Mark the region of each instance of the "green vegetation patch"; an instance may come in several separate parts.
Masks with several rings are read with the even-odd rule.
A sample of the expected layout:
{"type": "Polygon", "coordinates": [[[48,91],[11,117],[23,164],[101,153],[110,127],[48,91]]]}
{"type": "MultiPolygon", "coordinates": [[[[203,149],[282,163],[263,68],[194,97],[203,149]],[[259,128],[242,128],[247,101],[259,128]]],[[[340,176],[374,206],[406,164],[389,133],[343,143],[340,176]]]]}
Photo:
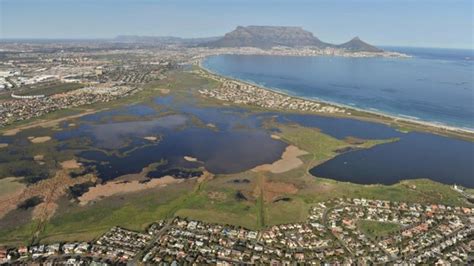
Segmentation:
{"type": "Polygon", "coordinates": [[[368,220],[359,220],[357,224],[359,230],[367,236],[374,239],[378,239],[398,232],[401,228],[400,224],[395,223],[383,222],[368,220]]]}
{"type": "Polygon", "coordinates": [[[20,182],[22,178],[11,177],[6,178],[0,179],[0,197],[9,195],[14,193],[24,188],[26,186],[20,182]]]}
{"type": "Polygon", "coordinates": [[[63,93],[74,90],[84,87],[84,85],[79,83],[56,83],[54,84],[42,85],[37,87],[31,88],[27,88],[19,90],[16,94],[25,96],[28,95],[44,95],[48,96],[56,94],[63,93]]]}
{"type": "Polygon", "coordinates": [[[90,240],[91,233],[83,235],[84,232],[96,232],[95,237],[114,226],[120,226],[134,230],[143,230],[150,224],[158,220],[171,217],[174,213],[189,196],[189,191],[192,190],[192,183],[183,183],[163,188],[151,189],[136,193],[130,193],[114,196],[100,200],[96,203],[88,206],[65,206],[51,219],[40,236],[41,240],[47,242],[61,240],[63,236],[75,235],[77,240],[90,240]]]}
{"type": "Polygon", "coordinates": [[[283,140],[295,145],[304,150],[312,154],[314,163],[320,163],[332,158],[338,154],[338,151],[349,148],[362,149],[367,149],[382,144],[398,141],[396,138],[379,140],[367,140],[351,138],[348,138],[344,140],[340,140],[323,133],[319,130],[314,128],[308,128],[296,125],[286,125],[276,124],[275,126],[279,128],[281,132],[280,134],[283,140]]]}

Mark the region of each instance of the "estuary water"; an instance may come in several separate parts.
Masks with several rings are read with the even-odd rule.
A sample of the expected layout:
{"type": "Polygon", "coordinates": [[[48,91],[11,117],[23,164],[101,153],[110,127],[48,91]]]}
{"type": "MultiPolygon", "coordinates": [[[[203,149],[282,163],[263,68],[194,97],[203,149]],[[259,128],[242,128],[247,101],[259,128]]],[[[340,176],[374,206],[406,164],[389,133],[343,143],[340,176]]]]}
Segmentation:
{"type": "MultiPolygon", "coordinates": [[[[287,144],[281,141],[271,138],[270,134],[260,127],[260,118],[246,116],[240,109],[197,108],[191,103],[184,103],[175,102],[172,97],[159,97],[155,99],[156,106],[160,106],[163,110],[158,112],[148,106],[140,104],[101,112],[81,117],[76,128],[66,128],[62,131],[55,134],[55,139],[62,142],[76,140],[94,147],[81,148],[77,155],[85,166],[93,168],[97,171],[99,177],[104,181],[112,180],[123,175],[139,173],[143,168],[153,163],[161,163],[156,169],[147,175],[156,179],[171,173],[189,176],[199,172],[195,169],[202,167],[215,174],[225,174],[241,172],[262,164],[271,163],[279,159],[287,144]],[[137,118],[129,121],[116,121],[120,115],[133,116],[137,118]],[[196,158],[197,162],[184,160],[185,156],[196,158]],[[152,141],[143,139],[152,135],[156,140],[152,141]]],[[[64,145],[61,149],[72,149],[72,146],[64,145]]]]}
{"type": "Polygon", "coordinates": [[[355,58],[319,56],[315,57],[224,55],[209,57],[203,63],[204,67],[214,72],[227,76],[247,81],[295,96],[326,101],[384,113],[391,115],[474,130],[474,50],[433,49],[423,48],[391,48],[386,50],[398,51],[411,55],[413,58],[355,58]]]}
{"type": "Polygon", "coordinates": [[[323,117],[312,115],[286,114],[279,117],[277,121],[281,123],[296,123],[306,127],[319,128],[322,132],[339,139],[350,137],[365,139],[381,139],[398,138],[398,141],[386,144],[378,145],[372,148],[345,152],[326,162],[311,169],[310,173],[317,177],[322,177],[362,184],[383,184],[390,185],[406,179],[426,178],[446,184],[456,184],[474,188],[474,142],[450,138],[426,133],[416,132],[402,133],[388,126],[381,124],[350,119],[323,117]]]}
{"type": "Polygon", "coordinates": [[[72,149],[76,142],[89,144],[95,148],[81,148],[77,154],[83,164],[95,168],[102,180],[107,181],[123,175],[141,172],[142,168],[152,163],[162,161],[167,162],[156,169],[149,177],[161,177],[173,171],[187,171],[203,166],[213,173],[219,174],[238,173],[252,168],[258,165],[272,162],[279,159],[287,144],[270,136],[275,129],[264,129],[263,122],[269,119],[285,124],[297,124],[307,127],[320,129],[323,133],[339,139],[354,137],[362,139],[382,139],[399,138],[396,142],[380,145],[370,149],[345,152],[309,171],[315,176],[364,184],[393,184],[405,179],[428,178],[439,182],[474,187],[474,143],[420,132],[403,133],[383,124],[344,118],[336,118],[305,114],[259,113],[247,113],[244,109],[228,107],[199,107],[189,102],[177,102],[171,97],[160,97],[155,99],[155,104],[164,109],[158,112],[145,105],[137,105],[105,111],[80,118],[79,127],[73,128],[66,127],[54,135],[58,141],[65,142],[62,149],[72,149]],[[126,121],[117,121],[117,115],[136,116],[136,120],[126,121]],[[200,162],[190,162],[183,160],[184,155],[197,158],[200,162]],[[159,136],[159,140],[152,142],[142,139],[147,136],[159,136]],[[66,141],[77,139],[69,145],[66,141]]]}

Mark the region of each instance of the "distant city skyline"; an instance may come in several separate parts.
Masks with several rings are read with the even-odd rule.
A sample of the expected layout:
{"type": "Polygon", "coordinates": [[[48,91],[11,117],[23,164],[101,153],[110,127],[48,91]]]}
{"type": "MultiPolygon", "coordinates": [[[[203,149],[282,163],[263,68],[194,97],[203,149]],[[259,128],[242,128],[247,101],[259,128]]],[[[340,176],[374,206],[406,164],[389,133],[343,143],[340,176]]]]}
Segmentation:
{"type": "Polygon", "coordinates": [[[300,26],[311,32],[323,41],[334,43],[343,43],[356,36],[372,44],[385,46],[437,47],[473,49],[474,29],[474,5],[472,0],[397,0],[295,0],[291,1],[277,0],[263,0],[259,1],[243,0],[134,0],[0,0],[0,39],[26,38],[41,39],[75,39],[112,38],[118,35],[169,36],[191,38],[217,36],[221,36],[240,25],[267,25],[300,26]]]}

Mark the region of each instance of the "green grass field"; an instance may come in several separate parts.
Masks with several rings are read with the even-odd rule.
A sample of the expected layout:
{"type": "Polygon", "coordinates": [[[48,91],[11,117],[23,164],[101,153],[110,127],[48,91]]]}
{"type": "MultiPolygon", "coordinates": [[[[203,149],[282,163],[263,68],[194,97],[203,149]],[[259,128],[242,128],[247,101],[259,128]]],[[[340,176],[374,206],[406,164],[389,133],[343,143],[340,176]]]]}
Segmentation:
{"type": "Polygon", "coordinates": [[[37,87],[27,88],[22,88],[17,91],[15,91],[15,94],[22,95],[44,95],[48,96],[60,93],[62,93],[78,89],[84,87],[84,85],[79,83],[56,83],[54,84],[42,85],[37,87]]]}
{"type": "Polygon", "coordinates": [[[359,220],[357,224],[358,227],[360,231],[371,238],[376,239],[378,239],[395,233],[400,230],[401,226],[398,224],[394,223],[382,222],[367,220],[359,220]]]}
{"type": "Polygon", "coordinates": [[[20,184],[21,178],[9,177],[7,178],[0,179],[0,198],[16,192],[17,191],[25,187],[25,185],[21,183],[20,184]]]}

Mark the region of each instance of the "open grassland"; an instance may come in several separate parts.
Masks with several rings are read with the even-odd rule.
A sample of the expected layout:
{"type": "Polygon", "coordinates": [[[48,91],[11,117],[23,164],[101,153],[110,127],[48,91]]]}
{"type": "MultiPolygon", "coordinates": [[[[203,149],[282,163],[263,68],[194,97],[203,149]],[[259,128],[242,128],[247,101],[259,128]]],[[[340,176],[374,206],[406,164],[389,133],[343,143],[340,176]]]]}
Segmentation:
{"type": "MultiPolygon", "coordinates": [[[[52,219],[46,224],[44,229],[38,237],[39,241],[44,242],[67,241],[80,241],[93,239],[114,226],[120,226],[136,230],[144,230],[148,225],[154,221],[166,218],[172,217],[176,211],[186,202],[193,188],[194,182],[188,182],[165,187],[147,190],[139,193],[131,193],[114,196],[98,201],[97,203],[86,206],[79,206],[77,203],[71,202],[66,198],[62,199],[59,209],[52,219]]],[[[0,229],[0,243],[14,243],[18,242],[27,243],[31,242],[33,230],[36,220],[13,228],[5,228],[0,229]]]]}
{"type": "Polygon", "coordinates": [[[19,182],[20,180],[21,182],[21,178],[11,177],[6,178],[0,179],[0,199],[1,199],[15,193],[16,192],[23,189],[25,186],[24,184],[19,182]]]}
{"type": "Polygon", "coordinates": [[[63,93],[81,88],[85,86],[84,84],[78,83],[54,83],[52,84],[48,84],[42,85],[35,87],[22,89],[17,92],[16,93],[16,94],[21,95],[44,95],[48,96],[56,94],[63,93]]]}
{"type": "Polygon", "coordinates": [[[339,153],[336,151],[350,148],[353,149],[366,149],[374,146],[391,142],[398,141],[398,139],[374,140],[362,140],[350,138],[345,140],[340,140],[323,133],[317,129],[304,127],[296,125],[284,125],[272,123],[271,122],[266,126],[276,127],[282,132],[278,134],[281,139],[298,147],[303,150],[307,151],[310,154],[304,157],[310,158],[311,162],[309,167],[323,162],[336,156],[339,153]]]}
{"type": "Polygon", "coordinates": [[[401,227],[399,224],[386,222],[382,222],[367,220],[359,220],[357,224],[358,228],[366,235],[374,239],[376,239],[390,235],[395,233],[401,229],[401,227]]]}

